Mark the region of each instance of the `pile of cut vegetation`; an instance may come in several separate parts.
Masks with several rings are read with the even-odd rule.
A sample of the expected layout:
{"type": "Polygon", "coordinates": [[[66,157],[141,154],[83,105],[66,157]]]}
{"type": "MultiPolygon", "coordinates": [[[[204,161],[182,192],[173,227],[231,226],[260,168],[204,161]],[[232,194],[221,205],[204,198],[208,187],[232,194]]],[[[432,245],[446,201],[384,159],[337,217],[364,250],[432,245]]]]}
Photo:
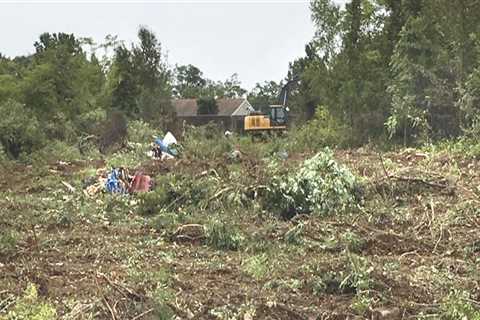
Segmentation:
{"type": "Polygon", "coordinates": [[[327,148],[309,159],[305,160],[298,170],[283,170],[277,161],[271,165],[271,180],[267,188],[264,204],[266,208],[286,218],[290,218],[297,214],[311,214],[328,215],[338,213],[342,213],[356,206],[359,202],[359,196],[360,184],[358,178],[347,168],[336,162],[333,157],[333,152],[327,148]]]}

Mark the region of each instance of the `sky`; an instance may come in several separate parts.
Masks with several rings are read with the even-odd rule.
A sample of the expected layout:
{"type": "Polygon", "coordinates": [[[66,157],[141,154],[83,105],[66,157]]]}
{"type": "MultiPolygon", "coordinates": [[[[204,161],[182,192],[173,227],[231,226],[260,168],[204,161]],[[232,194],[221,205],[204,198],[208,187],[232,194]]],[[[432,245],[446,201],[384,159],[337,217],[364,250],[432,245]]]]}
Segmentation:
{"type": "Polygon", "coordinates": [[[72,33],[80,37],[90,37],[100,44],[108,34],[115,35],[128,44],[136,40],[136,34],[140,25],[146,26],[156,34],[168,59],[169,65],[182,64],[193,64],[203,71],[205,76],[213,80],[224,80],[236,72],[244,88],[250,89],[258,82],[273,80],[278,82],[285,77],[288,69],[288,63],[303,55],[305,44],[313,38],[314,26],[311,21],[308,1],[298,0],[268,0],[178,1],[52,1],[48,2],[36,1],[22,1],[8,2],[0,0],[0,53],[11,57],[35,52],[33,44],[43,32],[61,32],[72,33]]]}

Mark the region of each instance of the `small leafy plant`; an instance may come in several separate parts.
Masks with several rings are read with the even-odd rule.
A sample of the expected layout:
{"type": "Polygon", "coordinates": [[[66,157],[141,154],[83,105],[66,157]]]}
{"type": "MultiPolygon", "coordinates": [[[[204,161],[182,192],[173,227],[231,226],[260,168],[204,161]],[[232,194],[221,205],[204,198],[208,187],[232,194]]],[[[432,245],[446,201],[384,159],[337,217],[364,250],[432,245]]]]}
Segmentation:
{"type": "Polygon", "coordinates": [[[256,255],[246,259],[242,265],[243,271],[257,280],[259,280],[265,277],[268,272],[269,268],[268,261],[268,257],[264,254],[259,254],[261,255],[256,255]]]}
{"type": "Polygon", "coordinates": [[[53,320],[57,319],[56,314],[56,310],[52,305],[43,302],[39,300],[37,290],[35,284],[29,284],[26,289],[24,295],[19,299],[17,301],[14,307],[8,312],[6,316],[0,317],[0,320],[45,320],[53,320]]]}
{"type": "Polygon", "coordinates": [[[238,250],[244,238],[243,237],[236,228],[224,222],[214,220],[210,222],[207,228],[207,244],[215,248],[222,250],[238,250]]]}

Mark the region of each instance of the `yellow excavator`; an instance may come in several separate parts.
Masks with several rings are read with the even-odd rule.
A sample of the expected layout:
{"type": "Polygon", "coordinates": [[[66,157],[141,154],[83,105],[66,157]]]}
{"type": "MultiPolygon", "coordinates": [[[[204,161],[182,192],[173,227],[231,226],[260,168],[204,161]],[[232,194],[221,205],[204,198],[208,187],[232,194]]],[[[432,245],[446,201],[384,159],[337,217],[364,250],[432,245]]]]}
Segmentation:
{"type": "Polygon", "coordinates": [[[271,105],[269,116],[258,112],[253,112],[249,115],[245,117],[244,122],[244,127],[246,132],[278,131],[287,130],[287,108],[282,105],[271,105]]]}
{"type": "Polygon", "coordinates": [[[288,116],[289,109],[286,105],[289,88],[292,83],[299,79],[295,79],[287,82],[283,87],[279,95],[283,100],[281,105],[269,105],[269,114],[264,114],[260,112],[256,111],[252,112],[244,118],[244,128],[245,132],[250,133],[273,132],[282,132],[287,130],[288,116]]]}

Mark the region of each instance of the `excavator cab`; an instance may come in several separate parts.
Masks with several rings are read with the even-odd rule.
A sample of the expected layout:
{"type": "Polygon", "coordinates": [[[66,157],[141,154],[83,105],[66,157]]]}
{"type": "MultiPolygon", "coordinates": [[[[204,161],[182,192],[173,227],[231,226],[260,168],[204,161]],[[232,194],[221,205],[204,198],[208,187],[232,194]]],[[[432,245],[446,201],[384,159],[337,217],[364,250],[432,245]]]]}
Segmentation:
{"type": "Polygon", "coordinates": [[[288,119],[287,108],[282,105],[271,105],[270,108],[270,119],[273,126],[285,126],[287,123],[288,119]]]}

